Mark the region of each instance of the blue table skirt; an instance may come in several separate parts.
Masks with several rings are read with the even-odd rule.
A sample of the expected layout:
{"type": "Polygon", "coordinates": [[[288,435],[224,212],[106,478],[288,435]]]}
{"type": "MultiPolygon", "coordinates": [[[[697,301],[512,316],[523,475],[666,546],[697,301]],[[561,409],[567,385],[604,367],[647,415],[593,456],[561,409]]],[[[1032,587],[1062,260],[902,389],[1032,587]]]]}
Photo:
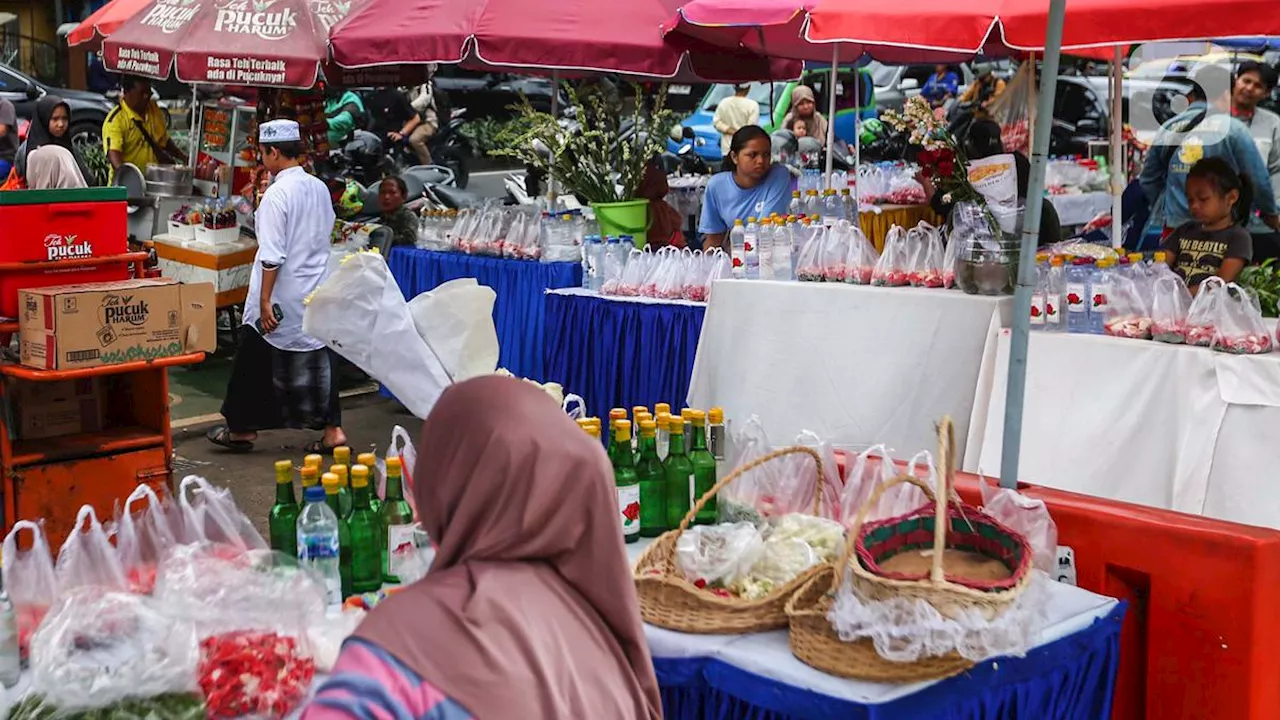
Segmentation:
{"type": "Polygon", "coordinates": [[[548,289],[581,286],[581,264],[568,262],[550,263],[467,255],[459,253],[431,251],[399,246],[390,252],[388,262],[390,269],[406,299],[411,299],[448,281],[460,278],[475,278],[479,284],[495,289],[496,299],[493,313],[500,347],[500,365],[519,377],[544,380],[544,292],[548,289]]]}
{"type": "Polygon", "coordinates": [[[610,408],[641,405],[651,407],[660,402],[670,403],[673,408],[684,406],[691,379],[691,373],[706,310],[702,305],[643,303],[611,300],[597,296],[548,293],[546,297],[546,380],[561,383],[566,392],[583,396],[591,416],[606,417],[610,408]]]}
{"type": "Polygon", "coordinates": [[[1126,604],[1122,602],[1088,628],[1032,650],[1025,658],[1002,658],[981,663],[969,672],[940,682],[912,695],[878,705],[864,705],[808,691],[748,672],[717,659],[695,658],[653,658],[667,720],[936,720],[1104,720],[1109,719],[1120,656],[1120,631],[1126,604]]]}

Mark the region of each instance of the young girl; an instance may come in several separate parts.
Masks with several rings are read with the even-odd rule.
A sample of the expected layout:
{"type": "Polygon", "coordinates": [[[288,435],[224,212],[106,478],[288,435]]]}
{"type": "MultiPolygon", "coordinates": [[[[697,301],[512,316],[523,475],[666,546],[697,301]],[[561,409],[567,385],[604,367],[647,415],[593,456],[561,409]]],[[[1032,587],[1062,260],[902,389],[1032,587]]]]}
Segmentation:
{"type": "Polygon", "coordinates": [[[1201,159],[1191,167],[1186,179],[1186,192],[1189,211],[1194,220],[1178,227],[1167,237],[1162,247],[1167,251],[1170,265],[1186,281],[1193,294],[1204,279],[1216,275],[1228,282],[1233,281],[1252,257],[1252,239],[1245,227],[1249,219],[1253,190],[1249,177],[1236,172],[1227,161],[1219,157],[1201,159]]]}
{"type": "Polygon", "coordinates": [[[789,129],[796,138],[806,137],[809,135],[808,130],[808,121],[803,118],[796,117],[792,121],[789,129]]]}

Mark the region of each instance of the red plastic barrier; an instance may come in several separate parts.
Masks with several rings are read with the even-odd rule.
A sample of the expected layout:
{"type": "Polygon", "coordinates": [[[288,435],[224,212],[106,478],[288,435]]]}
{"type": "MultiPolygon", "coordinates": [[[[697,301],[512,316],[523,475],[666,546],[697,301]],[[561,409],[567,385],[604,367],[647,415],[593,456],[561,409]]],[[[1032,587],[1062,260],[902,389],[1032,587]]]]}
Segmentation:
{"type": "MultiPolygon", "coordinates": [[[[1275,720],[1280,718],[1280,560],[1280,531],[1272,530],[1031,486],[1022,486],[1024,494],[1045,500],[1058,527],[1060,545],[1073,548],[1080,587],[1129,602],[1121,639],[1122,649],[1113,720],[1193,720],[1275,720]]],[[[981,504],[978,477],[960,474],[956,486],[967,502],[981,504]]]]}

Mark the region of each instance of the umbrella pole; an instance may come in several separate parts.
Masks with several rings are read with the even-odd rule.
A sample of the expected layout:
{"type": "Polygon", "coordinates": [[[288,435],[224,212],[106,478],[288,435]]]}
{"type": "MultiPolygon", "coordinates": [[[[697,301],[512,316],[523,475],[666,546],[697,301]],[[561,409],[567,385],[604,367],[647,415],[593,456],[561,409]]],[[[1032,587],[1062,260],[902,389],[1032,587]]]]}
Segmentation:
{"type": "Polygon", "coordinates": [[[829,111],[826,138],[826,188],[832,189],[834,137],[834,130],[836,107],[836,101],[839,43],[835,43],[833,46],[828,93],[829,97],[829,111]]]}
{"type": "Polygon", "coordinates": [[[1031,297],[1035,282],[1035,260],[1044,194],[1044,183],[1060,58],[1066,0],[1050,0],[1046,41],[1033,137],[1029,184],[1022,232],[1009,359],[1000,472],[1001,487],[1015,488],[1017,484],[1025,391],[1031,297]]]}
{"type": "Polygon", "coordinates": [[[1110,153],[1112,208],[1112,240],[1113,248],[1119,248],[1123,245],[1122,228],[1122,195],[1125,189],[1127,176],[1124,166],[1124,156],[1122,144],[1123,116],[1122,93],[1123,71],[1123,48],[1117,45],[1114,50],[1111,85],[1112,90],[1111,107],[1111,132],[1110,153]]]}
{"type": "Polygon", "coordinates": [[[198,143],[199,135],[197,131],[197,117],[202,121],[202,113],[199,106],[197,85],[192,84],[192,98],[191,113],[189,117],[189,166],[193,168],[197,165],[198,147],[198,143]]]}
{"type": "Polygon", "coordinates": [[[862,111],[860,83],[861,67],[855,65],[854,74],[854,91],[856,100],[854,120],[855,140],[854,173],[853,187],[854,207],[854,217],[849,219],[856,225],[860,224],[860,197],[857,179],[860,162],[861,145],[860,134],[861,115],[862,111]]]}
{"type": "MultiPolygon", "coordinates": [[[[548,186],[547,190],[548,208],[553,215],[556,210],[555,206],[557,197],[554,170],[554,162],[552,162],[548,175],[548,186]]],[[[559,77],[557,69],[553,69],[552,72],[553,91],[551,101],[551,114],[554,120],[558,120],[559,100],[559,77]]]]}

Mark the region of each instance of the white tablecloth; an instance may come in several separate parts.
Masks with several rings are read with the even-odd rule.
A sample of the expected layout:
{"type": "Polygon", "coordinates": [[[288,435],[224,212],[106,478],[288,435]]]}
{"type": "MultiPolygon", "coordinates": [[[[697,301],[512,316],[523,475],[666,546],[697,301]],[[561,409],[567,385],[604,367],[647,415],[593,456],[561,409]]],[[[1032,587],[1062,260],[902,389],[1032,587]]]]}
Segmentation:
{"type": "Polygon", "coordinates": [[[664,299],[635,296],[604,295],[595,290],[579,287],[555,288],[546,290],[546,294],[552,294],[568,296],[575,296],[598,297],[605,300],[621,302],[627,302],[643,304],[672,305],[681,305],[697,307],[706,305],[705,303],[695,302],[679,299],[664,299]]]}
{"type": "Polygon", "coordinates": [[[1110,212],[1112,208],[1112,196],[1105,192],[1089,192],[1048,196],[1050,201],[1059,217],[1060,224],[1065,227],[1087,224],[1101,213],[1110,212]]]}
{"type": "MultiPolygon", "coordinates": [[[[1280,529],[1280,494],[1274,487],[1274,468],[1280,465],[1280,443],[1276,443],[1276,428],[1280,428],[1280,354],[1233,356],[1198,348],[1097,336],[1033,333],[1030,339],[1019,479],[1026,482],[1106,498],[1280,529]]],[[[999,474],[1009,336],[1006,329],[984,363],[985,382],[979,386],[964,468],[969,471],[999,474]]]]}
{"type": "Polygon", "coordinates": [[[756,413],[773,443],[786,443],[807,428],[827,440],[854,445],[884,443],[901,456],[937,448],[934,423],[949,414],[955,423],[958,447],[963,448],[985,347],[993,343],[998,329],[1009,323],[1013,299],[971,296],[952,290],[893,288],[816,283],[721,280],[713,288],[697,352],[688,399],[692,407],[724,406],[727,416],[741,421],[756,413]]]}

